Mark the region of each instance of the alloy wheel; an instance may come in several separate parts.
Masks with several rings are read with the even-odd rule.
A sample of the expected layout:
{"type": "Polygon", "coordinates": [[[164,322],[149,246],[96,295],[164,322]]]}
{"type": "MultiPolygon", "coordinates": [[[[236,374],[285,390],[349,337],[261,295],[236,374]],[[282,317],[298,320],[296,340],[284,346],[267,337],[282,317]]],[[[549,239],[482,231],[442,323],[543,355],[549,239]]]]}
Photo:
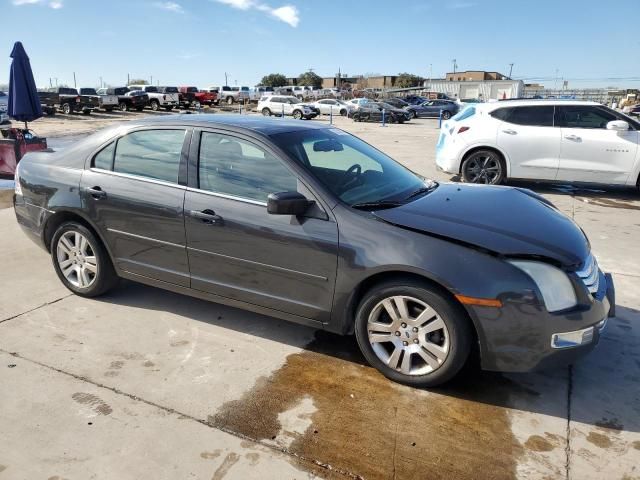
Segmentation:
{"type": "Polygon", "coordinates": [[[373,308],[368,318],[367,328],[369,342],[376,356],[389,367],[405,375],[423,375],[436,371],[445,361],[450,351],[450,336],[444,321],[435,309],[423,301],[409,296],[392,296],[382,300],[373,308]]]}
{"type": "Polygon", "coordinates": [[[464,177],[468,182],[473,183],[496,184],[502,175],[502,166],[498,158],[490,154],[484,154],[471,157],[464,165],[464,177]]]}
{"type": "Polygon", "coordinates": [[[90,243],[86,237],[77,231],[67,231],[58,240],[56,251],[56,258],[62,274],[69,283],[78,288],[88,288],[96,281],[98,274],[98,265],[95,253],[90,243]]]}

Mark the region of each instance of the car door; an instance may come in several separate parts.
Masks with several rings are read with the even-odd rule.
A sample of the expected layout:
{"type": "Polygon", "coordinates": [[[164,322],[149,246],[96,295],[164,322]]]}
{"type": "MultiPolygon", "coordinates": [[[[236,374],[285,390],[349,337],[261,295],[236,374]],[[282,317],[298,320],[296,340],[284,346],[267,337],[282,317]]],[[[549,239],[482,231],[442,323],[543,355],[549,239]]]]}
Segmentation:
{"type": "Polygon", "coordinates": [[[80,189],[83,208],[107,244],[116,266],[123,271],[177,285],[186,286],[190,284],[185,241],[183,206],[186,187],[186,173],[181,183],[180,172],[186,172],[186,153],[183,149],[191,133],[183,128],[174,127],[154,128],[131,131],[107,144],[91,159],[87,169],[83,172],[80,189]]]}
{"type": "Polygon", "coordinates": [[[632,125],[628,131],[607,130],[607,122],[623,119],[604,107],[592,105],[563,105],[557,107],[556,119],[561,131],[562,137],[558,176],[560,180],[623,184],[626,182],[633,169],[638,151],[639,133],[632,125]]]}
{"type": "Polygon", "coordinates": [[[490,115],[500,121],[497,131],[497,144],[508,157],[509,167],[509,177],[518,178],[552,180],[556,178],[559,161],[561,134],[560,129],[554,127],[554,105],[533,105],[502,108],[492,111],[490,115]]]}
{"type": "Polygon", "coordinates": [[[192,288],[251,304],[322,322],[328,322],[331,309],[337,264],[338,228],[330,210],[323,210],[317,198],[268,145],[244,135],[205,130],[197,134],[190,158],[189,188],[185,200],[185,222],[192,288]],[[266,203],[268,194],[283,191],[298,191],[317,203],[308,216],[272,215],[267,212],[266,203]]]}
{"type": "Polygon", "coordinates": [[[432,100],[418,105],[418,110],[419,116],[424,117],[430,117],[439,116],[439,109],[440,107],[438,101],[432,100]]]}

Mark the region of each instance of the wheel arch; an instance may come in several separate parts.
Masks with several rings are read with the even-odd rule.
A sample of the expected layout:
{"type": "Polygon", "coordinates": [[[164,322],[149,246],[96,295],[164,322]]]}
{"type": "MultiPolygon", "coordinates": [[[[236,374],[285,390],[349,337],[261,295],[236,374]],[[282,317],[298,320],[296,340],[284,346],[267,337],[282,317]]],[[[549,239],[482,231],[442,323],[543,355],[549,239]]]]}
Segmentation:
{"type": "Polygon", "coordinates": [[[465,317],[470,324],[474,335],[473,344],[478,346],[480,338],[480,330],[478,326],[477,321],[468,309],[457,299],[452,291],[440,282],[426,275],[410,271],[408,270],[394,270],[379,272],[375,273],[361,280],[353,290],[351,295],[347,303],[346,309],[343,313],[342,324],[342,332],[346,334],[351,334],[354,332],[355,318],[356,311],[362,299],[366,293],[376,286],[384,282],[396,280],[405,280],[409,279],[427,284],[440,292],[443,296],[447,298],[455,305],[460,307],[460,311],[465,313],[465,317]]]}
{"type": "Polygon", "coordinates": [[[64,223],[74,221],[84,226],[91,231],[94,235],[103,245],[114,265],[115,266],[113,255],[108,244],[94,224],[84,215],[75,211],[67,210],[59,210],[48,217],[43,229],[43,240],[45,247],[48,252],[51,252],[51,242],[58,227],[64,223]]]}
{"type": "Polygon", "coordinates": [[[461,174],[462,172],[462,166],[466,158],[470,155],[480,150],[490,150],[496,152],[502,159],[506,169],[505,180],[511,176],[511,171],[510,162],[509,158],[503,150],[494,145],[478,145],[476,144],[466,149],[461,156],[459,164],[458,173],[461,174]]]}

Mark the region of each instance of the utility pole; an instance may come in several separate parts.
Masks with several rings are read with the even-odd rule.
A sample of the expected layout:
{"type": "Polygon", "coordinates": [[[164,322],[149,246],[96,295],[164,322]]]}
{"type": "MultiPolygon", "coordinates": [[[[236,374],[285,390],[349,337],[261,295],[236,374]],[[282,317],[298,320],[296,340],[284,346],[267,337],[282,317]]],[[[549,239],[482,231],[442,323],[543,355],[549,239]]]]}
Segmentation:
{"type": "Polygon", "coordinates": [[[127,73],[127,87],[130,83],[130,75],[131,74],[127,73]]]}
{"type": "Polygon", "coordinates": [[[430,89],[430,85],[432,80],[432,64],[430,64],[429,67],[429,87],[430,89]]]}
{"type": "Polygon", "coordinates": [[[457,70],[457,60],[455,59],[452,60],[453,64],[453,73],[455,74],[457,70]]]}
{"type": "Polygon", "coordinates": [[[227,72],[224,73],[225,77],[225,86],[228,86],[228,76],[227,72]]]}
{"type": "Polygon", "coordinates": [[[150,85],[153,85],[153,77],[151,74],[150,79],[150,85]]]}
{"type": "Polygon", "coordinates": [[[74,84],[74,88],[76,88],[77,90],[76,76],[75,72],[73,72],[74,84]]]}
{"type": "Polygon", "coordinates": [[[50,82],[50,88],[53,88],[52,78],[51,77],[49,78],[50,82]]]}
{"type": "Polygon", "coordinates": [[[557,86],[558,79],[559,69],[556,69],[555,74],[554,86],[554,90],[557,90],[558,87],[557,86]]]}
{"type": "Polygon", "coordinates": [[[341,88],[341,72],[340,67],[339,67],[337,79],[337,85],[335,85],[339,88],[341,88]]]}
{"type": "Polygon", "coordinates": [[[103,80],[101,76],[99,77],[100,83],[100,88],[104,87],[103,86],[103,80]]]}
{"type": "Polygon", "coordinates": [[[509,64],[510,68],[509,73],[509,77],[508,77],[511,81],[512,77],[512,71],[514,64],[515,63],[511,63],[509,64]]]}
{"type": "Polygon", "coordinates": [[[55,85],[57,88],[58,84],[58,78],[56,77],[54,77],[55,81],[55,85]]]}

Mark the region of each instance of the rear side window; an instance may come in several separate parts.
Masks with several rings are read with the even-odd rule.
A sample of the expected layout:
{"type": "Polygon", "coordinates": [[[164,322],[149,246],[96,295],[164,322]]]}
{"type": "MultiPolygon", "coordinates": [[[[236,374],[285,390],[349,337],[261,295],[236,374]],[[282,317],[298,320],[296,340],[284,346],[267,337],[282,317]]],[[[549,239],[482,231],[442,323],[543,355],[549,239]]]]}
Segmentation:
{"type": "Polygon", "coordinates": [[[512,110],[511,108],[502,108],[489,112],[491,116],[497,119],[502,121],[506,121],[510,114],[512,110]]]}
{"type": "Polygon", "coordinates": [[[114,152],[115,150],[115,142],[113,142],[107,146],[100,151],[94,158],[93,167],[108,170],[112,170],[114,152]]]}
{"type": "Polygon", "coordinates": [[[504,121],[517,125],[530,126],[553,127],[554,107],[552,106],[523,106],[521,107],[513,107],[505,109],[506,111],[504,121]]]}
{"type": "Polygon", "coordinates": [[[113,170],[117,172],[174,183],[177,183],[182,148],[185,134],[185,130],[147,130],[130,133],[118,140],[114,159],[113,170]]]}
{"type": "MultiPolygon", "coordinates": [[[[454,121],[461,121],[469,118],[476,114],[476,108],[471,106],[465,108],[459,112],[459,113],[452,117],[453,122],[454,121]]],[[[494,112],[490,113],[493,115],[494,112]]]]}

